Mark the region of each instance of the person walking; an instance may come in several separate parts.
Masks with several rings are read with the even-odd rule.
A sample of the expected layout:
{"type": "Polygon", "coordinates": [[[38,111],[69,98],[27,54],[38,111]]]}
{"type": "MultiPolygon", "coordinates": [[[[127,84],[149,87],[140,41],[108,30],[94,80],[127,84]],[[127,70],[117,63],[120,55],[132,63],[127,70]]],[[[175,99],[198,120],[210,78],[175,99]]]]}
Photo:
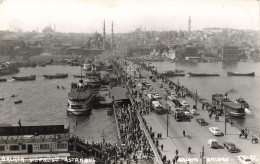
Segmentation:
{"type": "Polygon", "coordinates": [[[183,130],[183,137],[185,137],[185,130],[183,130]]]}
{"type": "Polygon", "coordinates": [[[178,156],[178,150],[176,148],[175,154],[176,152],[176,156],[178,156]]]}
{"type": "Polygon", "coordinates": [[[188,153],[192,154],[191,153],[191,147],[188,148],[188,153]]]}
{"type": "Polygon", "coordinates": [[[162,152],[163,151],[163,147],[164,147],[162,143],[161,148],[162,152]]]}

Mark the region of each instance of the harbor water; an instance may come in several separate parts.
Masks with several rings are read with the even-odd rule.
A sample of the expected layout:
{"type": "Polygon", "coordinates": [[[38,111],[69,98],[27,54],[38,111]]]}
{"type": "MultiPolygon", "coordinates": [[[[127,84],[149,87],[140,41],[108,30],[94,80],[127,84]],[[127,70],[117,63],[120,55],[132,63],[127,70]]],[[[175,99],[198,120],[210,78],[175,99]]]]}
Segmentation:
{"type": "Polygon", "coordinates": [[[260,132],[259,128],[260,126],[260,63],[243,62],[233,63],[224,63],[220,62],[212,63],[172,63],[164,61],[166,62],[154,62],[150,63],[150,66],[155,66],[155,69],[160,73],[170,70],[178,69],[185,70],[186,76],[182,77],[174,77],[168,78],[177,84],[179,79],[180,84],[195,92],[197,90],[197,94],[211,102],[211,96],[215,93],[228,94],[228,98],[234,101],[240,97],[244,98],[250,105],[249,109],[246,109],[246,117],[241,119],[236,119],[235,121],[242,126],[247,128],[259,134],[260,132]],[[198,72],[215,73],[219,73],[221,76],[211,77],[191,77],[187,75],[188,72],[198,72]],[[227,76],[227,71],[239,72],[243,73],[255,71],[255,77],[247,77],[227,76]]]}
{"type": "Polygon", "coordinates": [[[36,75],[36,81],[18,81],[12,80],[12,75],[5,76],[1,76],[1,78],[5,78],[9,81],[0,83],[0,98],[5,98],[5,100],[0,102],[0,124],[11,124],[17,126],[20,118],[21,124],[30,126],[37,125],[42,125],[63,124],[70,127],[70,131],[72,132],[81,138],[90,141],[101,142],[103,134],[107,142],[114,143],[118,141],[114,117],[107,115],[108,108],[93,109],[91,115],[87,116],[86,115],[82,116],[67,115],[67,107],[68,95],[70,88],[72,82],[78,82],[80,78],[74,78],[72,74],[80,74],[80,67],[78,66],[74,67],[65,65],[49,65],[45,67],[25,68],[20,68],[20,72],[13,76],[28,76],[32,74],[36,75]],[[57,73],[68,73],[69,78],[46,80],[42,75],[47,74],[55,74],[57,73]],[[19,104],[14,104],[14,102],[22,99],[23,103],[19,104]],[[11,95],[17,95],[13,99],[11,95]],[[56,88],[60,85],[60,89],[56,88]],[[63,90],[61,86],[65,88],[63,90]]]}

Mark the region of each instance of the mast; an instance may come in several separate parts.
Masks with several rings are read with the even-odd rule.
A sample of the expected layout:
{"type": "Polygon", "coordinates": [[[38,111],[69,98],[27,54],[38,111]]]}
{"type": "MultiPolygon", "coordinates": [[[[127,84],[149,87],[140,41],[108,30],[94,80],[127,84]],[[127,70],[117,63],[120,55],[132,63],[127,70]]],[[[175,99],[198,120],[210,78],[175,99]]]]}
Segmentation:
{"type": "Polygon", "coordinates": [[[103,28],[103,48],[105,51],[105,41],[106,37],[105,28],[105,21],[104,19],[103,28]]]}

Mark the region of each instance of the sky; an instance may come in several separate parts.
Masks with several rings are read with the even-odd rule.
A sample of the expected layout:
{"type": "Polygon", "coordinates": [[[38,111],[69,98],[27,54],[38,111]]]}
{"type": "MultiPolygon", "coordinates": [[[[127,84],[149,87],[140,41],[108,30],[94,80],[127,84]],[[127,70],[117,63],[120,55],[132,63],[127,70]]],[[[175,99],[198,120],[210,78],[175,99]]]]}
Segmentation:
{"type": "Polygon", "coordinates": [[[106,20],[106,33],[111,33],[111,23],[114,22],[114,29],[115,33],[121,33],[133,31],[140,26],[142,30],[153,31],[184,30],[188,30],[188,20],[191,15],[191,30],[201,30],[206,27],[218,27],[225,28],[246,29],[259,30],[259,10],[260,8],[258,0],[0,0],[0,30],[6,30],[15,31],[20,30],[25,31],[40,30],[47,26],[55,26],[57,32],[81,32],[83,33],[102,32],[103,25],[103,21],[106,20]]]}

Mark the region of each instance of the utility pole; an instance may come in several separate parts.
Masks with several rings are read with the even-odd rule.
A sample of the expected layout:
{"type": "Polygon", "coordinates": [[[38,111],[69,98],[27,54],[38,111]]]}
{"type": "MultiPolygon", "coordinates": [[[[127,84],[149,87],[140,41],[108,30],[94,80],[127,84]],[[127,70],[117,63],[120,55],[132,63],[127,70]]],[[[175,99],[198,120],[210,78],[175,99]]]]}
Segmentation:
{"type": "Polygon", "coordinates": [[[202,164],[207,163],[205,162],[204,161],[204,154],[205,156],[204,151],[204,145],[202,148],[202,153],[201,151],[200,156],[202,160],[202,164]]]}
{"type": "Polygon", "coordinates": [[[197,88],[196,90],[196,111],[197,109],[197,88]]]}
{"type": "Polygon", "coordinates": [[[227,108],[223,107],[224,113],[224,118],[225,130],[225,136],[226,134],[226,128],[227,130],[226,125],[226,109],[227,108]]]}
{"type": "Polygon", "coordinates": [[[168,109],[167,112],[167,138],[168,136],[168,132],[169,122],[168,113],[168,109]]]}

